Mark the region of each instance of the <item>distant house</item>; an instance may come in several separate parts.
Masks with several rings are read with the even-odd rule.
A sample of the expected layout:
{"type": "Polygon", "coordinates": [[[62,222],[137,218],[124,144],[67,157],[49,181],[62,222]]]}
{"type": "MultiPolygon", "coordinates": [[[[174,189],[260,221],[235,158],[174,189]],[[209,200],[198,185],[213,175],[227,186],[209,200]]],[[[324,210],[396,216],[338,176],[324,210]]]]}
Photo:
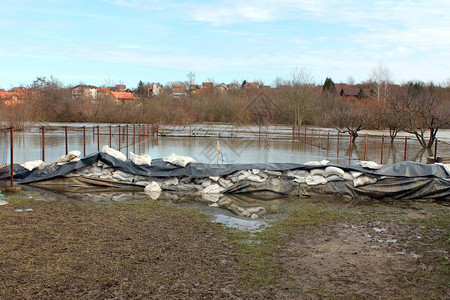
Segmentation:
{"type": "Polygon", "coordinates": [[[256,89],[260,87],[260,83],[258,82],[246,82],[244,86],[244,89],[256,89]]]}
{"type": "Polygon", "coordinates": [[[235,83],[232,83],[227,85],[227,90],[230,91],[237,91],[241,88],[240,87],[239,85],[235,83]]]}
{"type": "Polygon", "coordinates": [[[155,96],[159,96],[163,91],[163,87],[159,84],[158,83],[154,83],[148,87],[148,95],[151,97],[155,96]]]}
{"type": "Polygon", "coordinates": [[[220,92],[226,92],[228,89],[227,85],[223,83],[222,83],[218,85],[217,84],[216,89],[220,92]]]}
{"type": "Polygon", "coordinates": [[[214,83],[212,82],[203,82],[202,84],[202,88],[209,89],[207,88],[212,88],[214,87],[214,83]]]}
{"type": "Polygon", "coordinates": [[[111,91],[110,93],[116,101],[122,104],[131,104],[135,102],[136,98],[133,94],[132,92],[123,92],[111,91]]]}
{"type": "Polygon", "coordinates": [[[97,87],[89,85],[77,85],[71,89],[72,93],[72,99],[74,100],[87,101],[92,101],[96,99],[98,94],[98,92],[97,87]]]}
{"type": "Polygon", "coordinates": [[[24,88],[14,88],[10,91],[0,90],[0,102],[5,105],[10,106],[12,105],[24,103],[24,88]]]}
{"type": "Polygon", "coordinates": [[[119,84],[114,87],[109,88],[113,91],[120,92],[124,92],[128,89],[126,89],[126,85],[120,84],[119,84]]]}
{"type": "Polygon", "coordinates": [[[346,87],[342,87],[339,94],[340,94],[341,97],[346,100],[354,101],[358,100],[358,97],[359,89],[355,87],[347,86],[346,87]]]}
{"type": "Polygon", "coordinates": [[[172,98],[175,99],[179,100],[187,95],[187,91],[186,87],[182,86],[176,86],[172,88],[172,98]]]}
{"type": "Polygon", "coordinates": [[[214,83],[212,82],[203,82],[201,88],[200,86],[196,86],[196,90],[195,88],[192,92],[192,94],[196,94],[198,95],[208,93],[210,94],[214,92],[214,83]]]}

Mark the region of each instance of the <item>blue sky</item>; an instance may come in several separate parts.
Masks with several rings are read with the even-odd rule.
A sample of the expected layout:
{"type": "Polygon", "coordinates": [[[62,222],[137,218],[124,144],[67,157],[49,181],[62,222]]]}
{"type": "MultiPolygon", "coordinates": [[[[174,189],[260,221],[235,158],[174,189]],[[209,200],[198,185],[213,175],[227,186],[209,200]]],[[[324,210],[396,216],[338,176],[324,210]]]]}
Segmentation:
{"type": "Polygon", "coordinates": [[[327,76],[338,82],[347,82],[349,75],[357,82],[369,79],[372,69],[381,64],[389,69],[393,80],[398,83],[409,80],[433,81],[437,83],[446,82],[450,77],[450,0],[381,1],[331,0],[314,1],[300,0],[230,0],[226,1],[126,0],[0,0],[0,88],[8,89],[21,84],[30,84],[37,76],[56,77],[67,85],[75,85],[81,82],[98,86],[113,83],[123,83],[130,87],[137,86],[138,81],[167,83],[173,81],[186,81],[188,72],[195,73],[197,83],[213,78],[216,83],[247,80],[260,80],[269,85],[277,78],[289,79],[292,69],[302,69],[309,73],[315,83],[321,84],[327,76]]]}

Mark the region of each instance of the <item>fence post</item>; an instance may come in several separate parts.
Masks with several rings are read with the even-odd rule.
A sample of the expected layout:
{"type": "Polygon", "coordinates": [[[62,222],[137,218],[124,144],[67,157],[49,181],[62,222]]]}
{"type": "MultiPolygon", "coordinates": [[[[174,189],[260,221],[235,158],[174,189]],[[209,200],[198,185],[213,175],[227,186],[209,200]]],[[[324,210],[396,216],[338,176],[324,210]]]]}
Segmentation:
{"type": "Polygon", "coordinates": [[[118,149],[120,152],[121,146],[121,126],[119,123],[118,127],[119,133],[119,140],[118,149]]]}
{"type": "Polygon", "coordinates": [[[42,132],[41,130],[42,134],[42,159],[45,163],[45,129],[43,125],[42,127],[42,132]]]}
{"type": "Polygon", "coordinates": [[[319,134],[318,138],[319,140],[318,144],[319,150],[320,152],[321,144],[321,130],[319,130],[319,134]]]}
{"type": "Polygon", "coordinates": [[[340,133],[338,130],[337,139],[337,155],[339,155],[340,145],[340,133]]]}
{"type": "Polygon", "coordinates": [[[14,147],[13,130],[13,126],[11,126],[10,129],[10,165],[11,187],[14,187],[14,147]]]}
{"type": "Polygon", "coordinates": [[[383,133],[382,137],[381,148],[381,155],[380,164],[383,164],[384,146],[384,139],[385,137],[383,133]]]}
{"type": "Polygon", "coordinates": [[[314,129],[311,129],[311,146],[313,146],[314,131],[314,129]]]}
{"type": "Polygon", "coordinates": [[[100,134],[99,125],[97,125],[97,151],[100,151],[100,134]]]}
{"type": "Polygon", "coordinates": [[[112,125],[109,125],[109,146],[112,147],[112,125]]]}
{"type": "Polygon", "coordinates": [[[328,130],[327,135],[327,151],[329,151],[330,143],[330,133],[328,130]]]}
{"type": "Polygon", "coordinates": [[[406,161],[407,159],[407,142],[408,138],[409,137],[405,136],[404,151],[404,156],[403,160],[406,161]]]}
{"type": "Polygon", "coordinates": [[[437,161],[437,149],[438,139],[436,139],[435,142],[434,158],[434,160],[435,164],[437,161]]]}
{"type": "Polygon", "coordinates": [[[367,155],[368,139],[368,135],[366,132],[365,137],[365,141],[364,156],[364,161],[368,160],[367,159],[367,155]]]}
{"type": "Polygon", "coordinates": [[[87,127],[83,126],[83,155],[86,156],[86,128],[87,127]]]}
{"type": "Polygon", "coordinates": [[[65,153],[67,156],[68,152],[68,128],[69,127],[65,126],[65,147],[66,153],[65,153]]]}
{"type": "Polygon", "coordinates": [[[350,134],[349,143],[349,165],[350,163],[353,149],[352,137],[350,134]]]}

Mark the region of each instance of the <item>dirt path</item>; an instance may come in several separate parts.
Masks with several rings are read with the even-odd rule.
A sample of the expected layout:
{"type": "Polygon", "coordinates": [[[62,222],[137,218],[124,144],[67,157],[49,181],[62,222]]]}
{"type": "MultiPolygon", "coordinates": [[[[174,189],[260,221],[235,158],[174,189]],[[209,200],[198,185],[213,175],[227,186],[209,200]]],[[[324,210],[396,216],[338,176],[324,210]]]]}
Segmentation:
{"type": "MultiPolygon", "coordinates": [[[[327,220],[317,220],[317,224],[296,225],[284,240],[284,246],[278,247],[275,260],[282,270],[282,280],[289,289],[280,289],[276,292],[277,298],[294,298],[319,299],[323,298],[342,299],[448,299],[450,290],[448,281],[449,271],[448,253],[449,248],[449,207],[431,207],[426,204],[417,204],[420,208],[416,207],[408,209],[393,207],[389,210],[369,215],[361,209],[351,211],[360,215],[344,215],[327,220]]],[[[329,208],[321,211],[326,215],[334,213],[329,208]]]]}

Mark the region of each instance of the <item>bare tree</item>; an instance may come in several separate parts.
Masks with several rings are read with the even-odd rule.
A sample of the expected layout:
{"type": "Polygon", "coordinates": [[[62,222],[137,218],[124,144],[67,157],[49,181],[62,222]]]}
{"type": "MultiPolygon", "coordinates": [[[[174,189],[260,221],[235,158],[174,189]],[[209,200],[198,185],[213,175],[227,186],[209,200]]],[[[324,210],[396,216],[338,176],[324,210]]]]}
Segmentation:
{"type": "Polygon", "coordinates": [[[186,84],[186,87],[189,92],[189,97],[194,89],[195,90],[196,87],[195,86],[196,75],[192,71],[187,74],[187,76],[188,80],[186,84]]]}
{"type": "Polygon", "coordinates": [[[347,84],[352,85],[356,84],[355,83],[355,79],[351,76],[348,76],[347,80],[347,84]]]}
{"type": "Polygon", "coordinates": [[[313,85],[312,80],[311,73],[303,68],[301,69],[296,68],[291,71],[291,79],[289,83],[289,87],[287,90],[287,95],[288,101],[293,110],[294,114],[294,124],[301,125],[309,111],[311,110],[312,90],[313,85]]]}
{"type": "Polygon", "coordinates": [[[370,110],[362,103],[342,103],[332,111],[331,121],[338,131],[342,133],[348,133],[351,138],[353,144],[359,135],[359,131],[366,129],[370,125],[372,121],[370,110]]]}
{"type": "Polygon", "coordinates": [[[389,95],[389,87],[392,83],[391,74],[390,70],[382,64],[380,62],[377,66],[372,69],[369,80],[371,84],[371,95],[369,95],[379,103],[382,102],[383,104],[388,97],[389,95]]]}
{"type": "Polygon", "coordinates": [[[415,82],[403,87],[399,94],[393,100],[395,103],[395,113],[401,122],[403,130],[409,133],[414,134],[420,144],[424,148],[432,148],[435,141],[438,130],[446,125],[450,124],[450,104],[448,99],[439,99],[433,85],[426,86],[422,83],[415,82]],[[425,135],[428,131],[428,137],[425,135]]]}

